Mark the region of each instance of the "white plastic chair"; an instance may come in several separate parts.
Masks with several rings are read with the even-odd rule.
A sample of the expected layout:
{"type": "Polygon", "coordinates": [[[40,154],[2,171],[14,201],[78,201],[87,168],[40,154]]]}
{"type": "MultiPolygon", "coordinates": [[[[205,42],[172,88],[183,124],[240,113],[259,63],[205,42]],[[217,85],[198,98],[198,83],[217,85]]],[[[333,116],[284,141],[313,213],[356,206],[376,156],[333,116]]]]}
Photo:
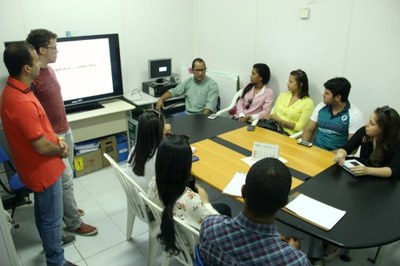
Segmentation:
{"type": "Polygon", "coordinates": [[[140,195],[140,193],[146,194],[140,186],[128,176],[122,168],[106,153],[102,155],[109,161],[119,180],[125,192],[127,200],[127,217],[126,240],[132,239],[131,238],[135,217],[137,217],[141,220],[147,223],[149,228],[149,239],[148,258],[147,265],[154,265],[154,262],[159,245],[156,238],[160,231],[159,227],[155,221],[150,219],[149,211],[145,203],[140,195]]]}
{"type": "MultiPolygon", "coordinates": [[[[180,262],[185,265],[192,266],[193,264],[193,257],[195,253],[195,246],[198,241],[199,237],[199,232],[179,219],[175,217],[174,218],[176,238],[176,246],[182,251],[174,257],[180,262]]],[[[161,226],[162,215],[163,209],[159,206],[154,203],[149,199],[145,193],[140,193],[140,195],[151,211],[159,227],[161,226]]],[[[171,260],[171,256],[163,250],[162,261],[162,266],[168,266],[171,260]]]]}
{"type": "Polygon", "coordinates": [[[244,89],[241,89],[235,93],[229,106],[228,106],[223,109],[222,109],[216,113],[219,116],[227,114],[235,105],[236,107],[237,100],[242,94],[244,89]]]}

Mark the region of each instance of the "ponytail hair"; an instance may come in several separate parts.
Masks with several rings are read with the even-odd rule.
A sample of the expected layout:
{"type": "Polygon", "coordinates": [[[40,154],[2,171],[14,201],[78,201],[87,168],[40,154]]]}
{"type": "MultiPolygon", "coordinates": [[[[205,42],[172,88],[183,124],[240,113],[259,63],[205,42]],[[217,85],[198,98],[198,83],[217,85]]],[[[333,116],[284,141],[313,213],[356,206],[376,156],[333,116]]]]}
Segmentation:
{"type": "Polygon", "coordinates": [[[160,230],[161,232],[157,237],[157,239],[165,249],[163,250],[172,256],[176,256],[181,252],[179,248],[176,246],[175,227],[173,216],[173,208],[175,204],[175,202],[174,202],[170,204],[166,206],[165,205],[162,215],[162,221],[160,226],[160,230]]]}
{"type": "Polygon", "coordinates": [[[245,98],[243,97],[252,89],[254,85],[253,83],[249,83],[243,90],[243,92],[241,96],[241,98],[245,98]]]}
{"type": "Polygon", "coordinates": [[[157,152],[155,169],[156,171],[156,183],[159,197],[164,206],[164,209],[162,214],[161,231],[157,238],[162,245],[165,251],[171,255],[175,255],[179,254],[180,250],[176,245],[175,232],[175,226],[173,218],[173,209],[177,200],[181,197],[189,183],[192,160],[192,153],[188,137],[172,134],[168,136],[161,142],[157,152]]]}

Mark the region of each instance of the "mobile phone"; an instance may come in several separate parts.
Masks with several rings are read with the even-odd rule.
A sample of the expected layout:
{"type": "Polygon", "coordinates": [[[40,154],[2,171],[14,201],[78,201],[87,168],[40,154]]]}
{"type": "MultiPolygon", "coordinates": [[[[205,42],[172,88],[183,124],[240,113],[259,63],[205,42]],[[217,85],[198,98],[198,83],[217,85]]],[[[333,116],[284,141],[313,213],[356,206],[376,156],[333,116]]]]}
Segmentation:
{"type": "Polygon", "coordinates": [[[212,119],[213,120],[217,118],[218,116],[218,115],[214,113],[214,114],[209,115],[208,118],[208,119],[212,119]]]}
{"type": "Polygon", "coordinates": [[[192,155],[192,162],[198,161],[199,159],[199,157],[195,155],[192,155]]]}
{"type": "Polygon", "coordinates": [[[254,131],[255,130],[255,126],[253,125],[249,125],[247,128],[248,131],[254,131]]]}
{"type": "Polygon", "coordinates": [[[356,166],[362,166],[364,165],[355,159],[350,159],[345,161],[342,167],[349,172],[355,177],[357,178],[360,176],[356,176],[352,171],[351,173],[351,168],[355,167],[356,166]]]}
{"type": "Polygon", "coordinates": [[[305,141],[301,139],[299,139],[297,143],[304,146],[309,147],[313,146],[313,143],[306,141],[305,141]]]}
{"type": "Polygon", "coordinates": [[[355,166],[363,166],[363,164],[354,159],[349,159],[351,160],[346,160],[343,165],[344,167],[349,169],[355,166]]]}

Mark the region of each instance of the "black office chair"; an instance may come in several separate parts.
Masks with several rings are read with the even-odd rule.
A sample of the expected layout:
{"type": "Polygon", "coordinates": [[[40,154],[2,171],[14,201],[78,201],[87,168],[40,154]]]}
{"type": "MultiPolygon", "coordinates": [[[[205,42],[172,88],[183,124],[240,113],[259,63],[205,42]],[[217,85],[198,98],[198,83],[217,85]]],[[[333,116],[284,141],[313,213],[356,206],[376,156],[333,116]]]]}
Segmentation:
{"type": "MultiPolygon", "coordinates": [[[[2,147],[0,147],[0,163],[3,163],[5,170],[8,168],[13,173],[11,177],[12,178],[8,178],[8,186],[0,177],[0,185],[7,194],[14,196],[10,198],[2,200],[5,208],[6,209],[10,207],[10,204],[12,209],[11,218],[14,216],[17,205],[21,203],[27,204],[31,204],[32,202],[28,196],[33,192],[28,188],[21,182],[17,172],[15,168],[11,162],[8,156],[2,147]],[[22,201],[25,197],[26,199],[22,201]]],[[[7,176],[7,171],[4,175],[7,176]]]]}
{"type": "MultiPolygon", "coordinates": [[[[174,103],[169,105],[161,111],[166,118],[174,116],[179,116],[184,114],[185,112],[185,106],[184,102],[177,102],[179,103],[174,103]]],[[[217,113],[220,109],[220,107],[221,101],[220,96],[218,96],[216,108],[217,113]]]]}

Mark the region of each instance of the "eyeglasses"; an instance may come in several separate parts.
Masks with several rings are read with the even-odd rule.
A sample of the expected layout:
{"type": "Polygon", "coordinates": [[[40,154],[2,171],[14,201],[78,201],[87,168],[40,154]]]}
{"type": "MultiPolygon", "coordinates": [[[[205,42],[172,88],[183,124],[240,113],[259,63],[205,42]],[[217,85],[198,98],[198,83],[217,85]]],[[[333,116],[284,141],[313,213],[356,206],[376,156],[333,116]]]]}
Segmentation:
{"type": "Polygon", "coordinates": [[[206,72],[206,68],[202,69],[193,69],[193,72],[200,73],[201,72],[205,73],[206,72]]]}
{"type": "Polygon", "coordinates": [[[146,112],[152,112],[156,114],[156,116],[157,114],[160,119],[162,114],[158,111],[153,109],[147,109],[143,111],[146,112]]]}
{"type": "Polygon", "coordinates": [[[246,104],[244,108],[247,110],[249,109],[252,103],[253,99],[254,98],[250,99],[249,99],[247,104],[246,104]]]}
{"type": "Polygon", "coordinates": [[[58,46],[52,47],[48,46],[44,48],[55,50],[58,50],[57,47],[58,46]]]}

